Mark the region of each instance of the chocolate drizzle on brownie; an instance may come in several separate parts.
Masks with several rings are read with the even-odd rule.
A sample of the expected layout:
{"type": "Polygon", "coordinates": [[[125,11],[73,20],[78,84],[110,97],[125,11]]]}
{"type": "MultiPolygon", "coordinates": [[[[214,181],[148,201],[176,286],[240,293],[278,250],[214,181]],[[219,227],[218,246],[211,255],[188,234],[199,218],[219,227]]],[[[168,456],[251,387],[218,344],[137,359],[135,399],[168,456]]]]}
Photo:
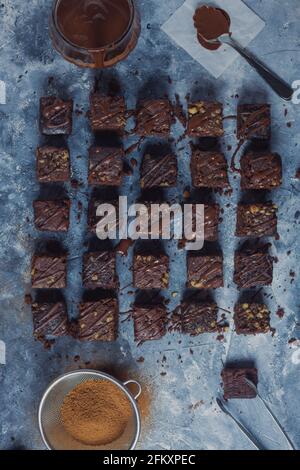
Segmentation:
{"type": "Polygon", "coordinates": [[[64,200],[62,201],[35,201],[33,204],[35,216],[35,225],[38,231],[43,231],[64,232],[68,231],[69,224],[70,200],[64,200]]]}
{"type": "Polygon", "coordinates": [[[197,336],[204,333],[215,333],[218,329],[218,308],[215,303],[203,302],[184,302],[176,309],[170,323],[170,331],[176,331],[193,336],[197,336]]]}
{"type": "Polygon", "coordinates": [[[93,233],[96,233],[97,225],[97,224],[103,220],[104,216],[97,216],[97,210],[100,205],[104,204],[108,204],[114,207],[116,215],[116,223],[115,228],[117,233],[119,225],[119,201],[117,200],[106,201],[104,200],[98,200],[94,198],[90,200],[88,210],[88,226],[89,230],[93,233]]]}
{"type": "Polygon", "coordinates": [[[72,122],[73,102],[72,100],[64,101],[58,98],[53,96],[49,97],[45,97],[41,98],[40,103],[40,126],[42,134],[51,135],[68,135],[72,133],[72,122]]]}
{"type": "Polygon", "coordinates": [[[147,341],[157,340],[163,337],[166,333],[167,314],[165,307],[158,305],[146,305],[142,306],[134,306],[133,312],[132,314],[134,322],[134,330],[135,340],[139,345],[147,341]]]}
{"type": "Polygon", "coordinates": [[[37,303],[33,303],[32,308],[34,331],[34,335],[36,339],[41,340],[51,336],[56,337],[65,336],[68,332],[68,320],[66,308],[65,304],[61,302],[57,303],[52,303],[54,304],[46,303],[41,304],[37,303]]]}
{"type": "Polygon", "coordinates": [[[244,104],[238,106],[237,121],[237,139],[239,140],[238,145],[231,159],[231,170],[234,172],[241,173],[240,169],[236,168],[235,163],[235,159],[239,151],[245,142],[252,139],[265,140],[269,140],[271,136],[271,106],[268,104],[244,104]]]}
{"type": "Polygon", "coordinates": [[[165,99],[153,99],[151,100],[145,100],[140,103],[139,106],[136,117],[136,126],[134,133],[141,136],[169,136],[172,123],[174,122],[174,113],[173,108],[169,100],[165,99]]]}
{"type": "Polygon", "coordinates": [[[89,176],[88,180],[90,185],[119,186],[122,184],[123,168],[123,159],[124,151],[120,148],[114,148],[92,147],[89,152],[89,176]]]}
{"type": "Polygon", "coordinates": [[[38,148],[36,152],[37,166],[37,176],[38,180],[42,183],[55,182],[65,182],[69,180],[70,176],[70,160],[69,151],[66,149],[46,146],[38,148]]]}
{"type": "Polygon", "coordinates": [[[178,168],[177,167],[177,158],[173,155],[166,155],[162,157],[153,157],[148,154],[144,156],[141,169],[141,187],[147,189],[147,188],[164,187],[171,187],[176,185],[177,181],[178,168]]]}
{"type": "Polygon", "coordinates": [[[194,187],[199,188],[205,187],[206,188],[228,188],[229,184],[227,172],[227,163],[224,154],[212,151],[205,152],[198,149],[193,149],[192,153],[191,164],[192,183],[194,187]]]}
{"type": "Polygon", "coordinates": [[[125,101],[123,97],[117,96],[108,96],[97,93],[91,94],[89,117],[92,129],[94,132],[101,131],[113,131],[122,134],[124,131],[126,123],[126,119],[125,115],[126,111],[125,101]]]}
{"type": "Polygon", "coordinates": [[[239,204],[237,212],[237,221],[236,236],[241,237],[254,237],[275,236],[277,233],[277,206],[270,202],[271,203],[253,204],[239,204]]]}
{"type": "Polygon", "coordinates": [[[256,368],[232,368],[224,368],[221,375],[223,383],[224,393],[224,400],[235,399],[252,399],[256,397],[256,391],[251,386],[247,384],[246,379],[252,382],[256,387],[258,383],[258,374],[256,368]]]}
{"type": "Polygon", "coordinates": [[[223,122],[223,107],[221,103],[213,102],[197,101],[199,102],[189,103],[188,108],[188,117],[189,115],[187,134],[192,137],[220,137],[224,135],[223,122]]]}
{"type": "Polygon", "coordinates": [[[273,189],[280,186],[282,181],[282,165],[280,155],[273,153],[263,152],[257,153],[253,152],[249,152],[241,157],[241,189],[273,189]]]}
{"type": "Polygon", "coordinates": [[[268,140],[271,135],[271,118],[270,105],[268,104],[257,105],[253,104],[247,104],[243,105],[238,105],[238,115],[237,138],[243,141],[250,139],[264,139],[268,140]]]}
{"type": "Polygon", "coordinates": [[[168,287],[169,283],[169,260],[168,256],[164,255],[160,255],[160,256],[136,254],[134,257],[133,275],[134,283],[134,288],[147,289],[164,289],[168,287]]]}
{"type": "Polygon", "coordinates": [[[118,287],[118,284],[116,276],[116,261],[114,252],[94,252],[92,253],[88,253],[84,255],[83,272],[83,284],[85,288],[90,289],[100,288],[105,289],[113,289],[118,287]]]}
{"type": "Polygon", "coordinates": [[[118,305],[116,299],[105,299],[95,302],[88,302],[80,304],[80,315],[78,321],[77,329],[75,335],[80,341],[114,341],[117,339],[118,325],[118,305]]]}
{"type": "Polygon", "coordinates": [[[66,269],[67,261],[66,256],[43,256],[37,255],[33,257],[31,274],[32,276],[32,287],[36,289],[62,289],[66,287],[66,269]]]}
{"type": "Polygon", "coordinates": [[[236,304],[234,311],[234,320],[236,332],[239,335],[253,335],[257,334],[266,333],[270,331],[270,313],[266,305],[254,303],[244,303],[242,304],[236,304]]]}
{"type": "Polygon", "coordinates": [[[241,251],[235,253],[235,265],[234,282],[237,284],[239,288],[248,289],[256,287],[267,286],[272,284],[273,276],[273,260],[268,252],[269,244],[253,247],[243,247],[241,251]]]}
{"type": "Polygon", "coordinates": [[[223,287],[223,260],[222,256],[204,256],[188,255],[188,280],[187,287],[191,288],[206,289],[213,289],[223,287]]]}

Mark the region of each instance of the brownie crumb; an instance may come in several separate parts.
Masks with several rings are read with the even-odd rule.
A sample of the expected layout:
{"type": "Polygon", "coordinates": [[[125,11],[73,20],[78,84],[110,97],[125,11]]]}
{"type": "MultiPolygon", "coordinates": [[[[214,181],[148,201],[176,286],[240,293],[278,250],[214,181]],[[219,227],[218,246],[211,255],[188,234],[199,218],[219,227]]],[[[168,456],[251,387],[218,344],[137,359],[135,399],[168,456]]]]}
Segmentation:
{"type": "Polygon", "coordinates": [[[285,312],[283,308],[279,308],[276,313],[276,314],[280,319],[284,317],[285,313],[285,312]]]}
{"type": "Polygon", "coordinates": [[[26,305],[31,305],[33,300],[32,301],[32,296],[30,294],[26,294],[24,297],[24,301],[26,305]]]}

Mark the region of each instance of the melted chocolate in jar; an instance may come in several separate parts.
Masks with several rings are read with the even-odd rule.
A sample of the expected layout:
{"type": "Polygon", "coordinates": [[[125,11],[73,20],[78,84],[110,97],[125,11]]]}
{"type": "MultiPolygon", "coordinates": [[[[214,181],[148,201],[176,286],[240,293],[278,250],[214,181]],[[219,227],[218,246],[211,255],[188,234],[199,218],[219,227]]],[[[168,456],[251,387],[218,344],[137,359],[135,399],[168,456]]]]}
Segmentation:
{"type": "Polygon", "coordinates": [[[194,24],[197,31],[197,38],[201,45],[207,49],[212,50],[217,50],[221,45],[220,41],[214,44],[208,42],[208,40],[216,39],[223,34],[230,34],[230,29],[231,21],[229,15],[223,10],[219,8],[212,7],[206,6],[201,6],[195,11],[194,18],[194,24]]]}
{"type": "Polygon", "coordinates": [[[130,2],[126,0],[61,0],[57,10],[57,23],[61,32],[68,41],[79,47],[87,49],[98,49],[112,44],[120,40],[128,28],[131,17],[131,11],[130,2]]]}

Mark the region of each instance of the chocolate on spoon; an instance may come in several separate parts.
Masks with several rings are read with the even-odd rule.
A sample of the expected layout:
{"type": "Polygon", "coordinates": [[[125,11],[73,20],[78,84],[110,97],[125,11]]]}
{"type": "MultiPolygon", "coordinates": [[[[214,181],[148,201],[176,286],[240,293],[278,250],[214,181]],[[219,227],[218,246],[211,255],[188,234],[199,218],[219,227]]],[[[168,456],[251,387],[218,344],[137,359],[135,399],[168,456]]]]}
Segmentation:
{"type": "Polygon", "coordinates": [[[291,100],[294,92],[291,86],[245,48],[240,45],[232,36],[230,31],[231,21],[229,16],[223,9],[207,6],[202,6],[197,9],[194,15],[194,23],[197,30],[197,36],[201,45],[207,49],[212,50],[217,50],[222,44],[226,44],[236,50],[257,72],[269,85],[278,96],[287,101],[291,100]]]}

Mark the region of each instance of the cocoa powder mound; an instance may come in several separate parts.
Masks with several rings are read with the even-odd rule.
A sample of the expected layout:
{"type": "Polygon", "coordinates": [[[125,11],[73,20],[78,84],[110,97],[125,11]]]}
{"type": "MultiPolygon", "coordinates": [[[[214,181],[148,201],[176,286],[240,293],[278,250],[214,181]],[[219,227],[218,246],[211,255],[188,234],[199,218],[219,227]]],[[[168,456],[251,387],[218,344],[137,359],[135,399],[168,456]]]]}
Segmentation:
{"type": "Polygon", "coordinates": [[[106,380],[88,380],[75,387],[65,398],[61,408],[61,420],[65,429],[73,438],[82,443],[88,445],[106,445],[111,443],[121,437],[124,432],[129,421],[133,414],[131,403],[123,392],[114,384],[106,380]]]}

